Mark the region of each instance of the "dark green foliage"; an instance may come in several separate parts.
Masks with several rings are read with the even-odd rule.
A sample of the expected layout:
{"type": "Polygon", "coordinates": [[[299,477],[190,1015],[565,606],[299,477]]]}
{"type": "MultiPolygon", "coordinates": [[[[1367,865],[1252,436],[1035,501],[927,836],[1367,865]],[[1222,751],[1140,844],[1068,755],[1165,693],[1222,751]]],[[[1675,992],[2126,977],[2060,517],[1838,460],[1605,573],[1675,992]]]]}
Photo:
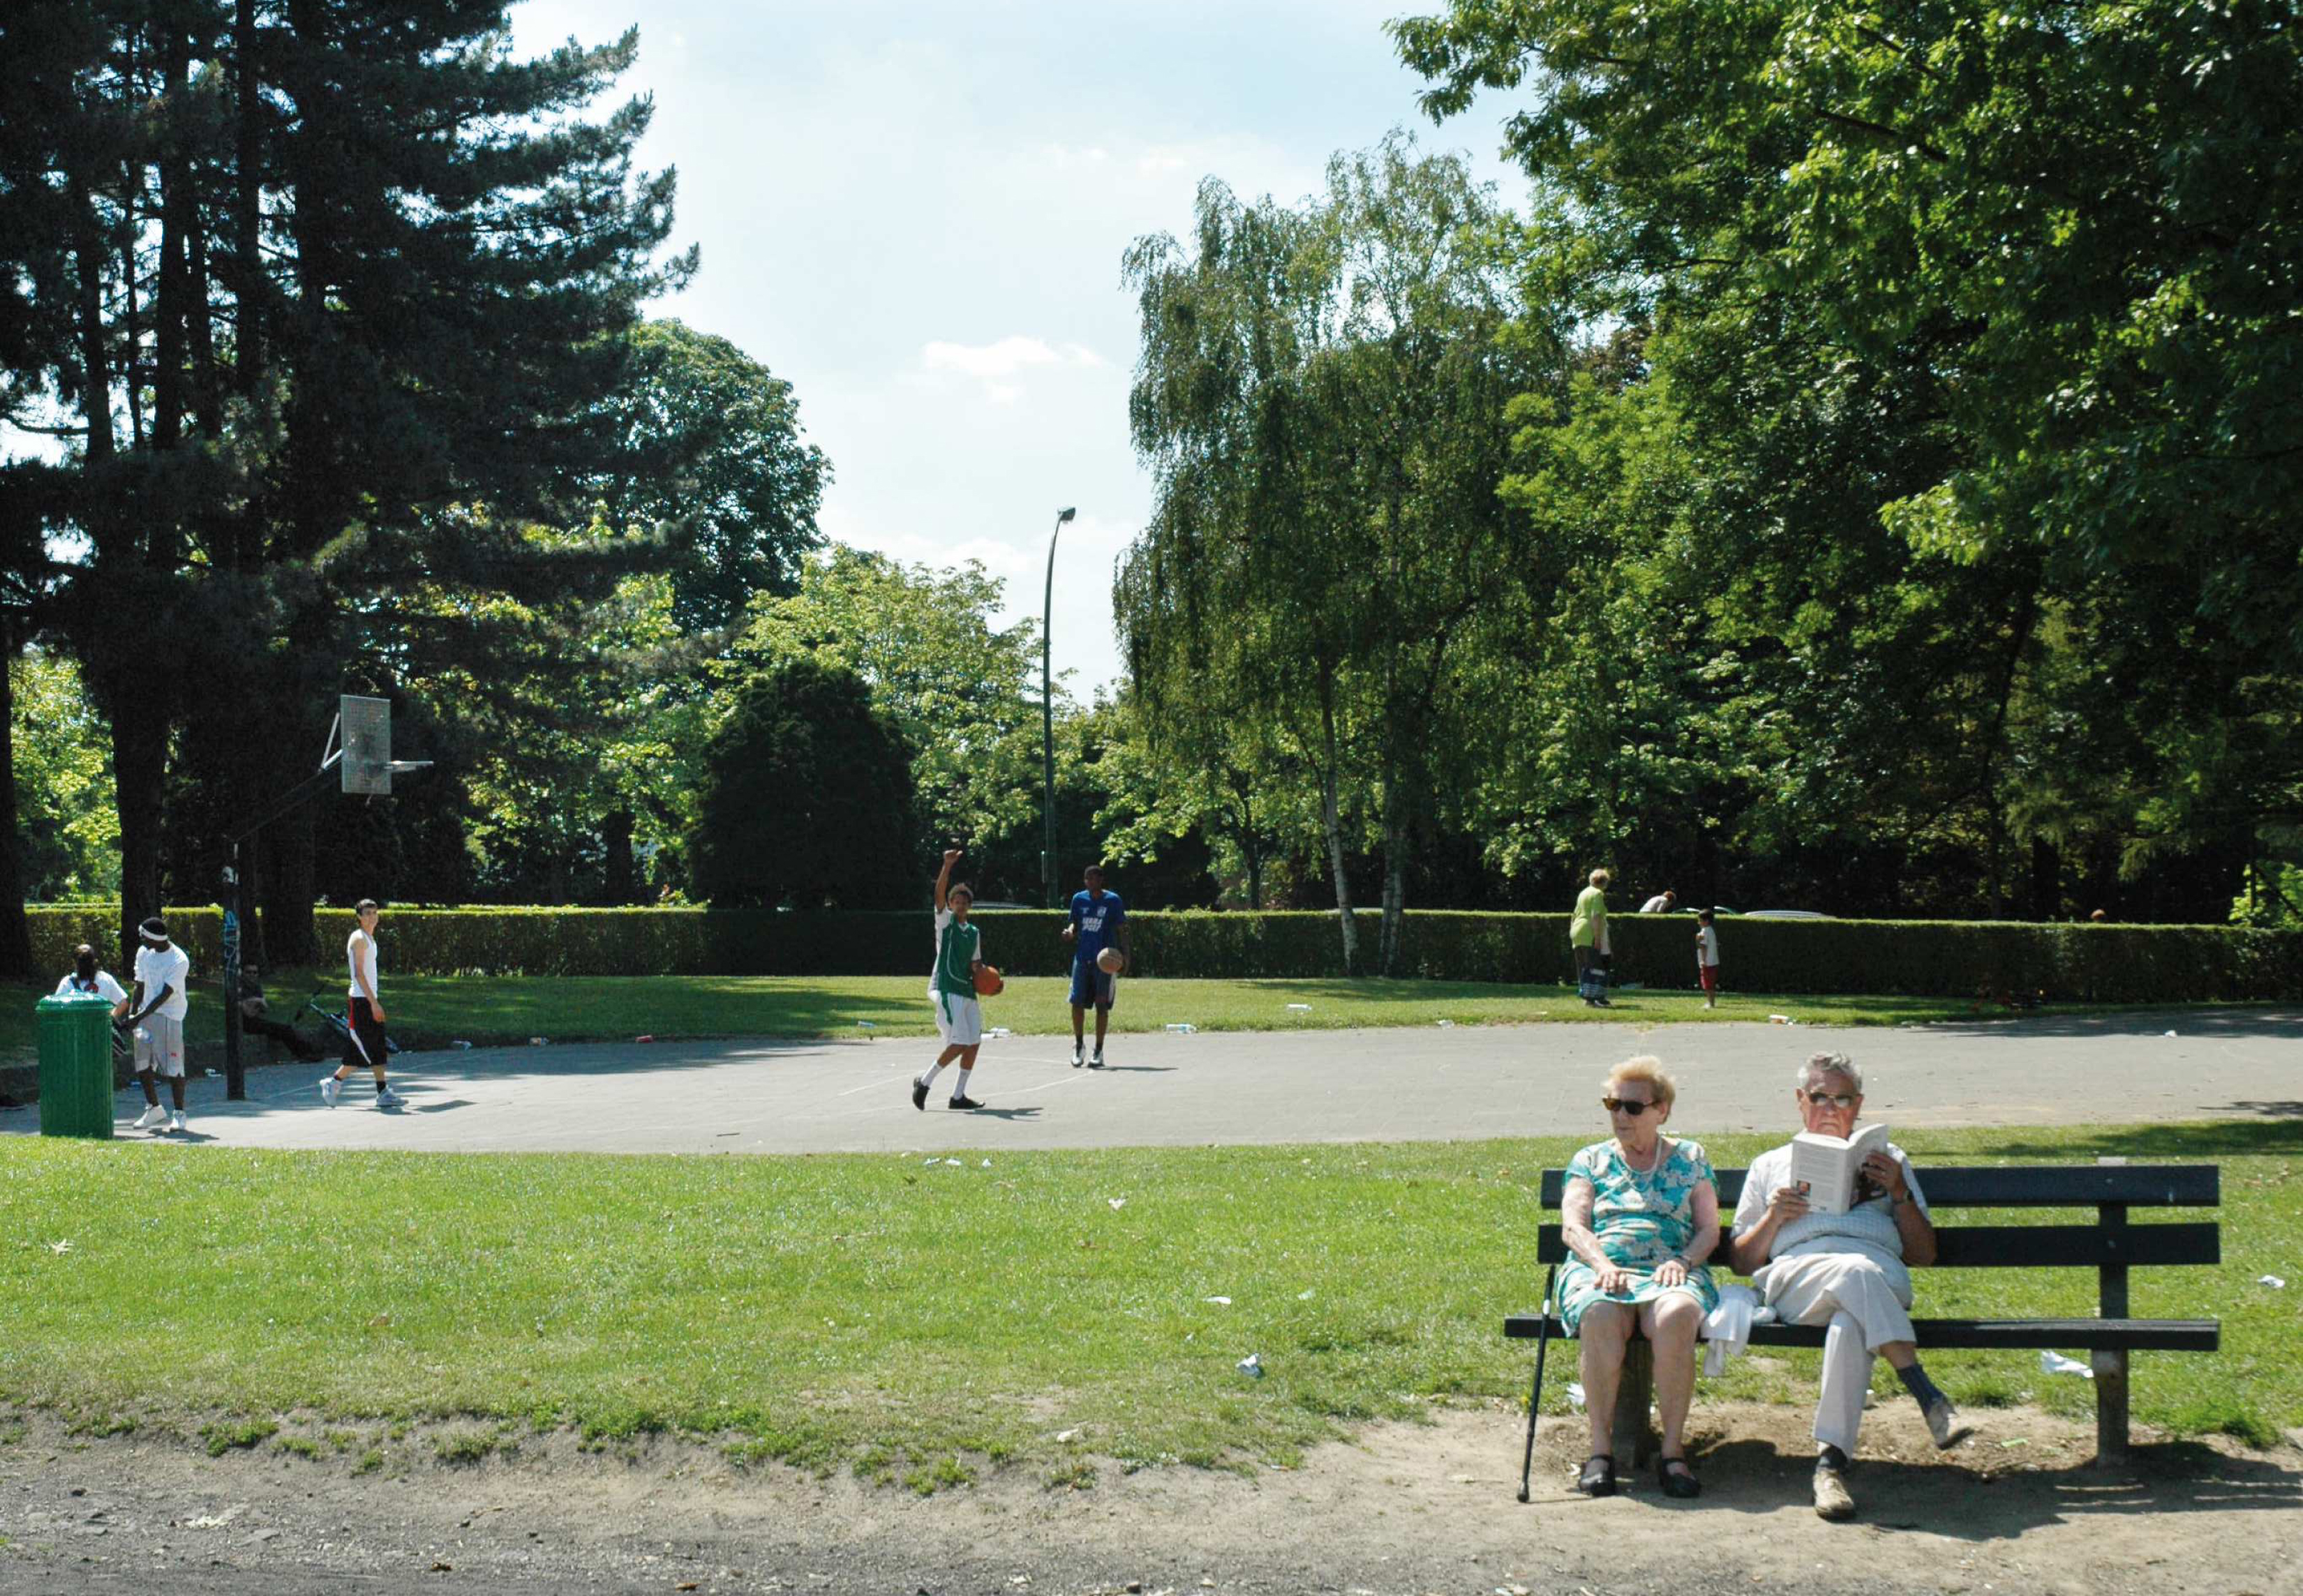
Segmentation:
{"type": "Polygon", "coordinates": [[[697,892],[720,907],[853,905],[885,895],[892,880],[904,878],[909,858],[912,782],[908,750],[890,722],[873,707],[868,686],[856,675],[803,658],[755,676],[738,690],[728,719],[713,740],[706,756],[696,824],[689,836],[690,866],[697,892]]]}
{"type": "MultiPolygon", "coordinates": [[[[2043,995],[2047,1001],[2130,1003],[2303,999],[2303,931],[2222,927],[1872,921],[1784,922],[1733,918],[1720,921],[1725,975],[1734,992],[1968,997],[2043,995]]],[[[925,902],[915,912],[490,908],[387,911],[381,933],[385,973],[559,975],[924,974],[929,942],[925,902]]],[[[1214,914],[1185,911],[1131,914],[1135,973],[1150,978],[1333,978],[1343,974],[1333,913],[1214,914]]],[[[1571,980],[1565,915],[1408,911],[1403,925],[1404,976],[1519,984],[1571,980]]],[[[1666,989],[1693,986],[1692,917],[1617,917],[1610,922],[1617,978],[1666,989]]],[[[1071,958],[1049,911],[985,911],[976,916],[1006,975],[1062,975],[1071,958]]],[[[108,905],[30,910],[38,967],[63,971],[76,942],[99,939],[114,916],[108,905]]],[[[217,946],[216,910],[168,910],[171,927],[192,956],[195,983],[214,976],[217,946]]],[[[321,910],[316,917],[322,943],[339,947],[353,927],[348,910],[321,910]]]]}
{"type": "Polygon", "coordinates": [[[675,574],[672,620],[683,632],[713,631],[738,623],[754,593],[791,594],[798,588],[801,555],[822,542],[814,518],[831,469],[821,449],[801,443],[798,405],[790,385],[725,339],[699,333],[675,320],[645,322],[629,334],[629,363],[612,411],[618,449],[595,483],[608,524],[619,528],[685,519],[689,523],[688,548],[675,574]]]}

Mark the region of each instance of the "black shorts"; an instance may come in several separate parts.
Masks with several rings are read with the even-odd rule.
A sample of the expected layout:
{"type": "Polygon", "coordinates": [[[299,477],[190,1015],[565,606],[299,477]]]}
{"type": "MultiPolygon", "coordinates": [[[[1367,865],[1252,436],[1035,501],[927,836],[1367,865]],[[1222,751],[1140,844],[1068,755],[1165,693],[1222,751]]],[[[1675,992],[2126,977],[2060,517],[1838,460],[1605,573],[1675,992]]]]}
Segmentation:
{"type": "Polygon", "coordinates": [[[349,1031],[343,1052],[343,1062],[347,1067],[382,1069],[386,1062],[387,1051],[384,1023],[376,1016],[373,1007],[365,997],[352,996],[348,998],[347,1020],[349,1031]]]}

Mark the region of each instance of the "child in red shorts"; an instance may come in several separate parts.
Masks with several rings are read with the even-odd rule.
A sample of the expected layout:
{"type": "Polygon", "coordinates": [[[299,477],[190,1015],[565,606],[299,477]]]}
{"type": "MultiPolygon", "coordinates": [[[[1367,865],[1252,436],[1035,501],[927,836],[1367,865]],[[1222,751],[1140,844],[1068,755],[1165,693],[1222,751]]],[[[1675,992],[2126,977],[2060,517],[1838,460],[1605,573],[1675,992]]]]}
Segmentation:
{"type": "Polygon", "coordinates": [[[1715,1009],[1718,988],[1719,947],[1713,910],[1708,908],[1699,912],[1699,929],[1696,934],[1700,982],[1705,996],[1704,1007],[1708,1009],[1715,1009]]]}

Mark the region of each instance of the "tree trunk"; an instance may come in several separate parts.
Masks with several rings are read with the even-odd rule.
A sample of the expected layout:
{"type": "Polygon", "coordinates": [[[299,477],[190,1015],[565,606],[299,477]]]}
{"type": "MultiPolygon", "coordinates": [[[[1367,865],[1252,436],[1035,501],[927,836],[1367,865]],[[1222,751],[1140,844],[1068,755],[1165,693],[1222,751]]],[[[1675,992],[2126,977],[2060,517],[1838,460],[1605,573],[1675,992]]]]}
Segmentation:
{"type": "Polygon", "coordinates": [[[605,901],[614,905],[627,905],[639,902],[633,846],[634,816],[628,809],[616,809],[606,815],[602,823],[605,852],[605,901]]]}
{"type": "Polygon", "coordinates": [[[1382,915],[1379,948],[1379,972],[1387,977],[1397,975],[1404,919],[1404,872],[1409,845],[1405,824],[1398,812],[1404,806],[1395,795],[1396,781],[1388,781],[1385,798],[1385,874],[1382,893],[1382,915]]]}
{"type": "Polygon", "coordinates": [[[1320,667],[1320,689],[1322,721],[1323,759],[1321,773],[1322,823],[1328,846],[1339,920],[1346,975],[1358,973],[1356,927],[1345,863],[1338,806],[1338,756],[1334,709],[1334,676],[1332,667],[1320,667]]]}
{"type": "Polygon", "coordinates": [[[2061,919],[2063,913],[2061,878],[2062,873],[2060,854],[2054,845],[2044,838],[2033,838],[2030,849],[2031,882],[2031,919],[2045,922],[2061,919]]]}
{"type": "Polygon", "coordinates": [[[18,640],[13,629],[0,633],[0,979],[37,980],[24,905],[24,882],[13,773],[12,668],[18,653],[18,640]]]}
{"type": "Polygon", "coordinates": [[[258,878],[265,893],[262,908],[266,956],[282,967],[302,967],[319,964],[319,950],[313,920],[316,855],[312,806],[308,805],[287,814],[264,829],[262,835],[268,848],[268,866],[258,878]]]}
{"type": "Polygon", "coordinates": [[[166,715],[137,714],[129,708],[131,695],[124,690],[109,696],[122,863],[120,909],[123,962],[131,960],[139,943],[137,927],[143,918],[161,912],[160,861],[163,803],[169,722],[166,715]]]}

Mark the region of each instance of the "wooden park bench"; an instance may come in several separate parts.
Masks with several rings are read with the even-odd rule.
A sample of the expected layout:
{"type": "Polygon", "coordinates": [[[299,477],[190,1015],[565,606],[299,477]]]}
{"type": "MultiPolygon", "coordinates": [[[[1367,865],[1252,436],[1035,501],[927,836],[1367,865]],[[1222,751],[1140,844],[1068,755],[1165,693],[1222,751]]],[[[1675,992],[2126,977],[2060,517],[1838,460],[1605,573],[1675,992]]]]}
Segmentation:
{"type": "MultiPolygon", "coordinates": [[[[2096,1396],[2098,1461],[2111,1465],[2125,1460],[2130,1433],[2129,1357],[2136,1350],[2214,1352],[2220,1346],[2220,1322],[2213,1319],[2137,1319],[2129,1316],[2129,1272],[2137,1267],[2213,1265],[2220,1262],[2220,1229],[2213,1220],[2130,1226],[2131,1208],[2209,1208],[2220,1205],[2220,1170],[2214,1165],[2132,1165],[2109,1159],[2093,1165],[1918,1168],[1919,1181],[1936,1225],[1939,1254],[1934,1266],[1912,1271],[1919,1305],[1924,1306],[1929,1276],[1947,1268],[2093,1268],[2099,1275],[2099,1313],[2094,1317],[1994,1321],[1914,1317],[1917,1342],[1922,1348],[2084,1349],[2089,1354],[2096,1396]],[[2096,1211],[2095,1223],[1953,1226],[1941,1223],[1941,1215],[1954,1209],[2090,1209],[2096,1211]]],[[[1651,1347],[1637,1334],[1628,1347],[1613,1423],[1614,1454],[1646,1465],[1657,1441],[1649,1423],[1652,1385],[1651,1347]]],[[[1548,1274],[1542,1310],[1506,1319],[1506,1336],[1515,1338],[1564,1338],[1548,1274]]],[[[1726,1278],[1728,1223],[1742,1190],[1745,1170],[1716,1170],[1723,1221],[1721,1244],[1711,1256],[1715,1279],[1726,1278]]],[[[1750,1346],[1820,1347],[1826,1327],[1764,1322],[1750,1329],[1750,1346]]],[[[1559,1224],[1543,1224],[1539,1230],[1538,1261],[1553,1268],[1569,1258],[1559,1224]]],[[[1541,1175],[1541,1204],[1554,1212],[1561,1207],[1566,1172],[1547,1169],[1541,1175]]],[[[1528,1430],[1528,1457],[1531,1458],[1544,1359],[1540,1346],[1528,1430]]],[[[1519,1499],[1528,1500],[1526,1468],[1519,1499]]]]}

